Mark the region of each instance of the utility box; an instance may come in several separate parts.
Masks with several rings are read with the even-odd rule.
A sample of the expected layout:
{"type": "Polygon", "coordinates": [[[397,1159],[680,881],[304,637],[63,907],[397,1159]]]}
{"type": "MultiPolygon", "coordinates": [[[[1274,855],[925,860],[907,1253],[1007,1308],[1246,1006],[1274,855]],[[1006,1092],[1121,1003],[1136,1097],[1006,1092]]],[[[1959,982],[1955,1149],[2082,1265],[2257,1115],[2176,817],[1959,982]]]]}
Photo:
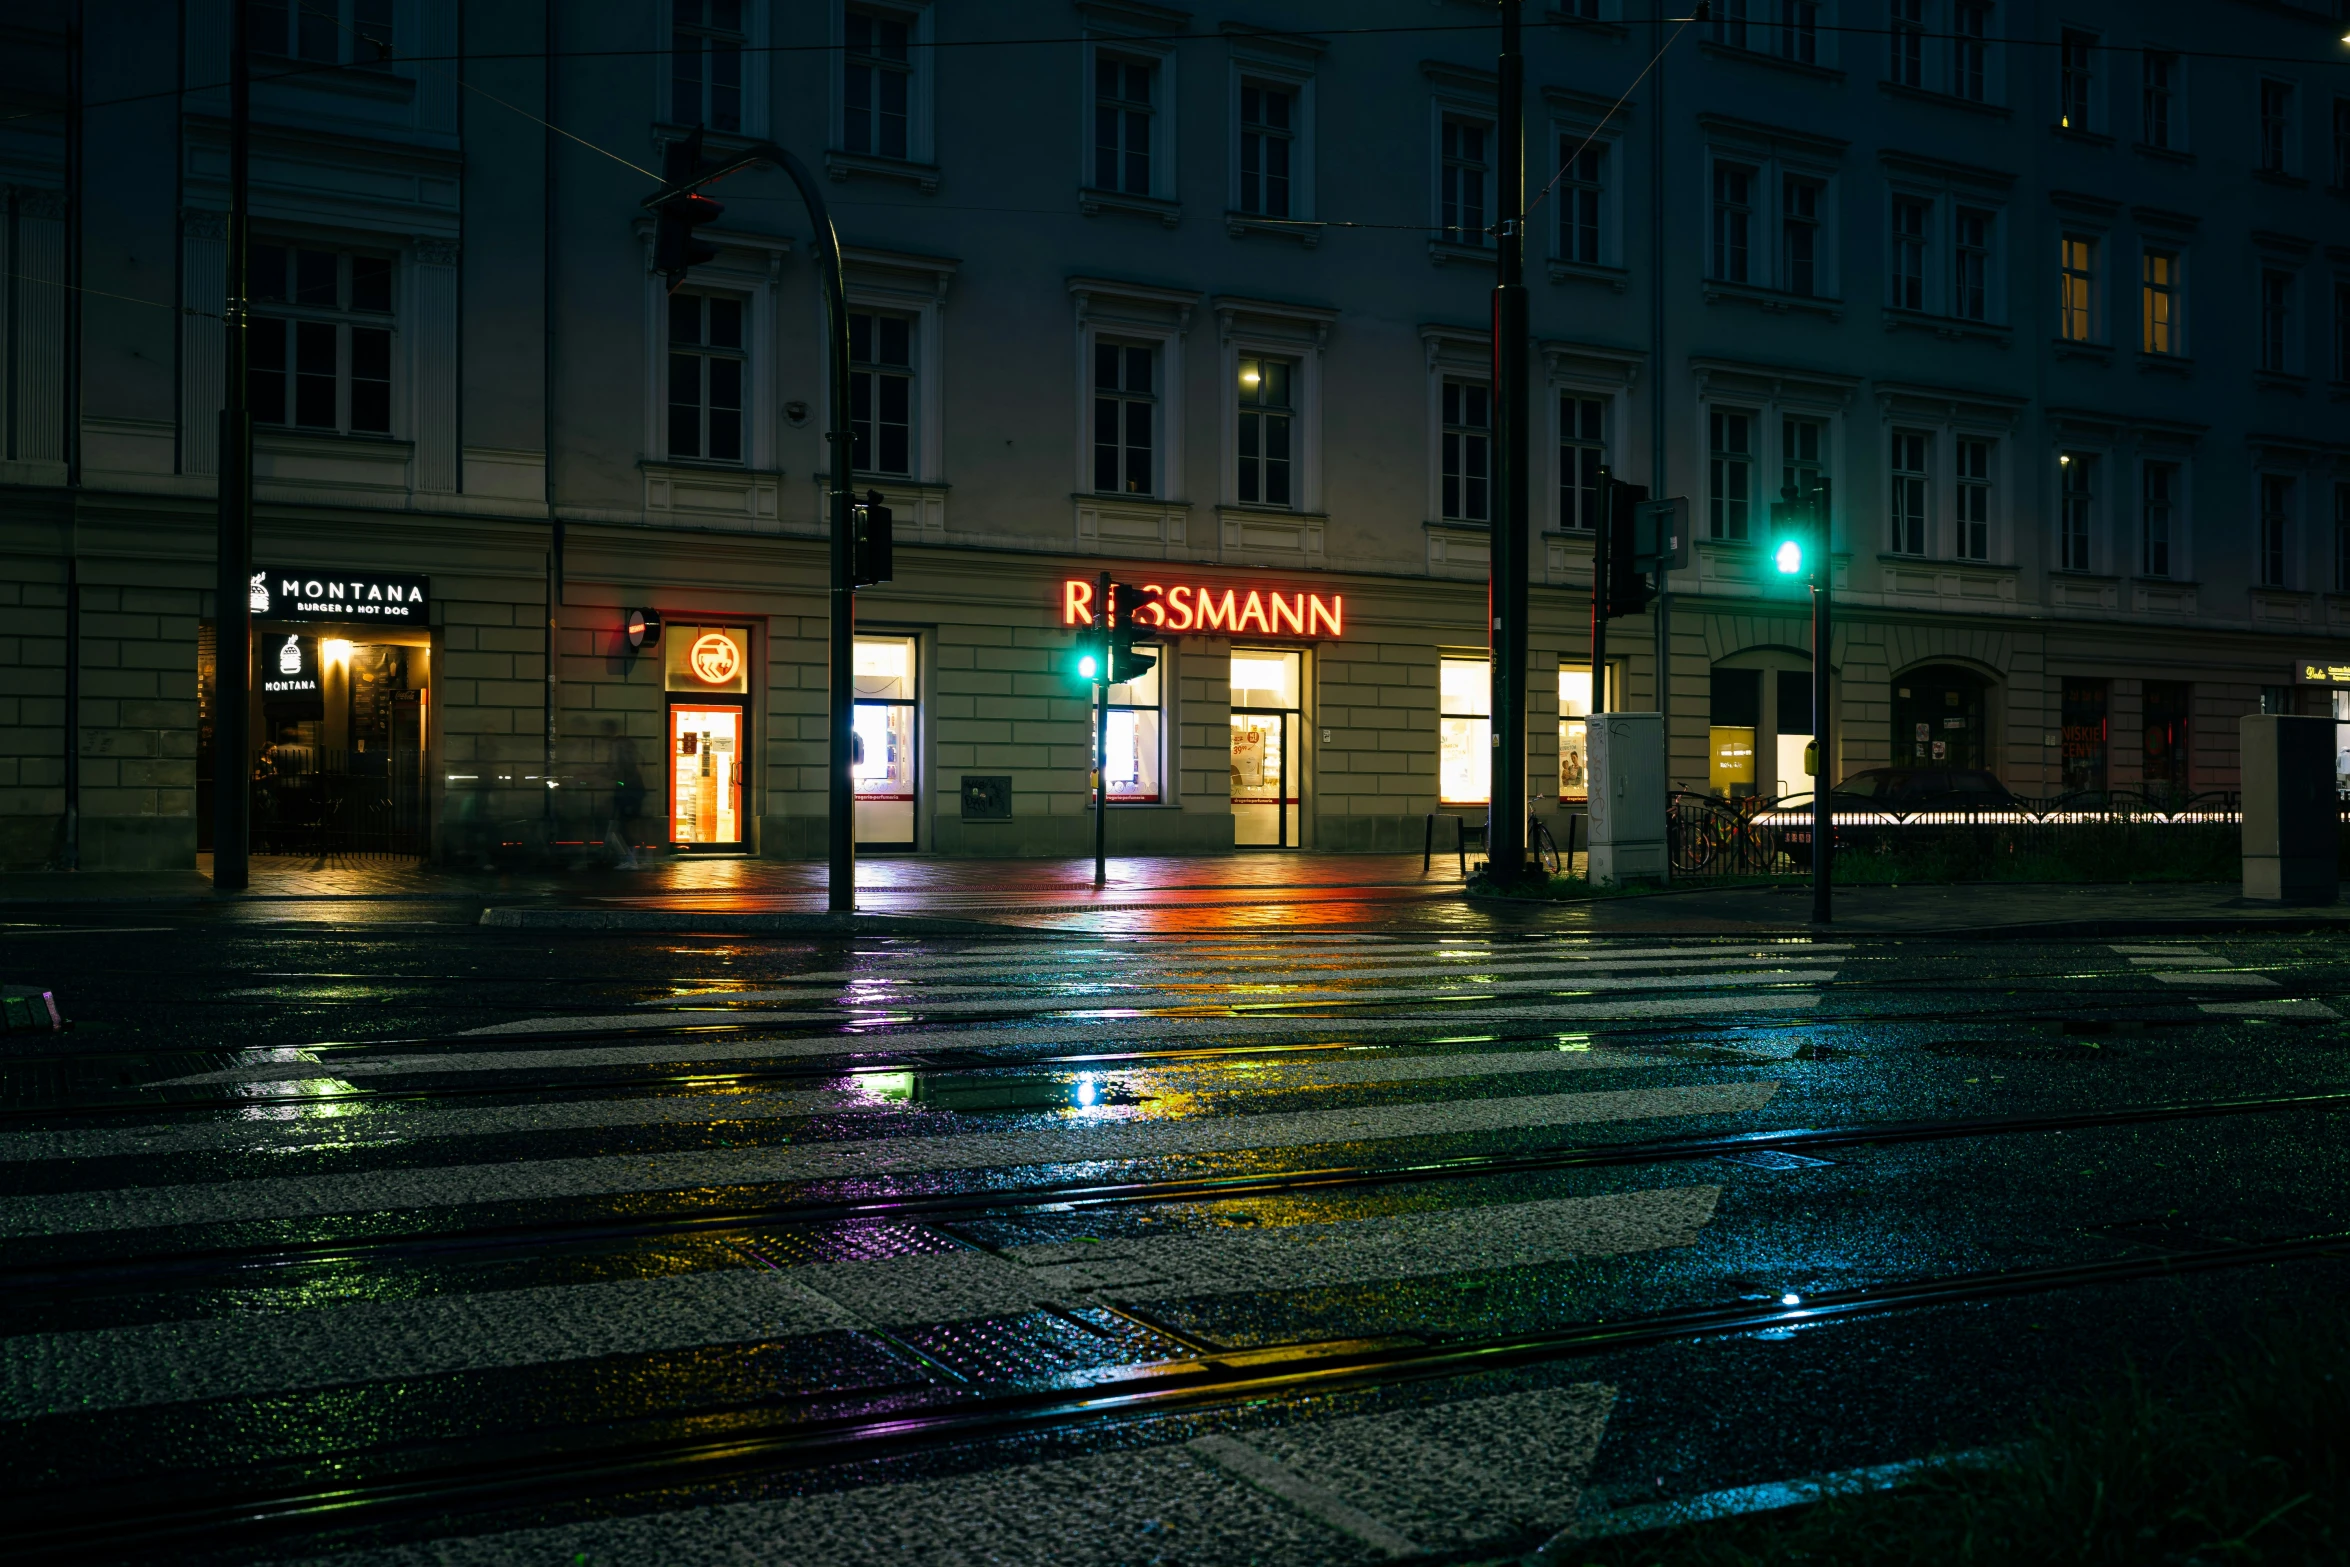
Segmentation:
{"type": "Polygon", "coordinates": [[[2339,812],[2334,769],[2334,724],[2332,719],[2249,713],[2240,719],[2243,898],[2256,901],[2325,904],[2337,901],[2339,812]]]}
{"type": "Polygon", "coordinates": [[[1665,731],[1661,713],[1601,713],[1589,717],[1589,879],[1594,886],[1613,886],[1636,880],[1667,880],[1665,731]]]}

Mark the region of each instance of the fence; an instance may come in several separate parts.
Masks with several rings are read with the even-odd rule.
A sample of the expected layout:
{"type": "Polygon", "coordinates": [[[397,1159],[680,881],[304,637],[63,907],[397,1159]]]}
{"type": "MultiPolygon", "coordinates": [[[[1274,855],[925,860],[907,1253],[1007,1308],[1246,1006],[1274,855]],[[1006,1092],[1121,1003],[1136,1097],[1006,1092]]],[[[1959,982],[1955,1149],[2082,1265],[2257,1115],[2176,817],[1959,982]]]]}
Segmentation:
{"type": "MultiPolygon", "coordinates": [[[[2241,816],[2237,795],[2212,793],[2171,800],[2105,793],[2037,802],[2011,799],[1978,807],[1937,802],[1909,808],[1840,797],[1833,804],[1832,825],[1838,882],[2073,879],[2080,880],[2231,880],[2239,873],[2241,816]]],[[[1751,878],[1809,873],[1812,859],[1812,796],[1808,793],[1775,798],[1727,799],[1681,791],[1670,798],[1667,829],[1673,876],[1678,879],[1751,878]]]]}
{"type": "MultiPolygon", "coordinates": [[[[390,764],[377,770],[368,757],[281,745],[271,749],[269,764],[250,783],[250,848],[253,853],[311,856],[423,858],[430,849],[422,778],[415,769],[413,755],[385,757],[390,764]]],[[[200,777],[198,792],[199,848],[210,848],[213,786],[210,777],[200,777]]]]}

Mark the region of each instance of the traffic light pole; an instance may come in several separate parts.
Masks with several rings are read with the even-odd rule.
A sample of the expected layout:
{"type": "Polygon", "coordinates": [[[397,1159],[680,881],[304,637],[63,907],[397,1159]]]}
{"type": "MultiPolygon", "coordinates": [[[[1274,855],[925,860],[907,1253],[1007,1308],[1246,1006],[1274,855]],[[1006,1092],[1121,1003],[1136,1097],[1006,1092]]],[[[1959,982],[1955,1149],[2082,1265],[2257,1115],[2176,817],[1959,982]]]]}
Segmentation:
{"type": "Polygon", "coordinates": [[[1106,886],[1106,834],[1107,800],[1106,779],[1107,693],[1112,674],[1109,651],[1111,575],[1106,571],[1099,573],[1094,601],[1094,621],[1102,663],[1095,682],[1095,742],[1092,774],[1094,798],[1095,834],[1094,886],[1098,889],[1106,886]]]}
{"type": "Polygon", "coordinates": [[[1608,711],[1605,688],[1606,626],[1609,615],[1608,596],[1611,578],[1615,478],[1610,468],[1600,468],[1597,500],[1598,512],[1594,522],[1594,556],[1592,594],[1590,712],[1596,714],[1608,711]]]}
{"type": "Polygon", "coordinates": [[[1498,108],[1498,267],[1492,314],[1496,457],[1496,505],[1491,540],[1490,586],[1493,753],[1489,790],[1488,875],[1500,884],[1515,881],[1524,873],[1527,823],[1527,668],[1529,660],[1529,408],[1526,361],[1528,302],[1523,279],[1524,181],[1524,91],[1519,0],[1500,0],[1502,32],[1498,108]]]}
{"type": "Polygon", "coordinates": [[[1815,552],[1811,587],[1813,602],[1813,697],[1814,759],[1813,782],[1813,922],[1832,923],[1832,872],[1834,853],[1831,800],[1833,784],[1830,656],[1832,652],[1832,573],[1830,485],[1822,478],[1814,492],[1815,552]]]}
{"type": "Polygon", "coordinates": [[[851,913],[855,907],[854,748],[854,617],[855,549],[852,488],[853,446],[850,406],[850,346],[839,242],[819,187],[797,156],[773,142],[762,142],[738,152],[707,170],[668,184],[642,204],[647,210],[745,168],[765,163],[782,168],[798,189],[813,225],[826,313],[829,422],[829,485],[827,496],[830,529],[828,663],[828,909],[836,913],[851,913]]]}
{"type": "Polygon", "coordinates": [[[249,203],[251,95],[247,0],[231,0],[229,167],[230,182],[224,322],[225,398],[218,426],[216,592],[213,722],[214,778],[213,883],[216,892],[242,891],[248,884],[250,793],[248,770],[251,669],[251,433],[247,296],[250,242],[249,203]]]}

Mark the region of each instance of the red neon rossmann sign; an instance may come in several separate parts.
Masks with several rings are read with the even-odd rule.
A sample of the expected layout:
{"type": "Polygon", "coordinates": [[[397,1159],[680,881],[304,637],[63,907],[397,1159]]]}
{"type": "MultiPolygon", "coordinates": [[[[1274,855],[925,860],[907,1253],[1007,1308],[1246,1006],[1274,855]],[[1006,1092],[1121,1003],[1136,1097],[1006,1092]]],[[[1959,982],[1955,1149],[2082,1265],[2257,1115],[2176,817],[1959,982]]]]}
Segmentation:
{"type": "MultiPolygon", "coordinates": [[[[1271,637],[1337,638],[1342,635],[1343,595],[1228,588],[1217,590],[1190,584],[1163,585],[1147,582],[1138,585],[1152,600],[1137,610],[1138,622],[1173,634],[1250,633],[1271,637]]],[[[1062,608],[1064,627],[1091,626],[1093,619],[1094,582],[1069,578],[1063,583],[1062,608]]]]}

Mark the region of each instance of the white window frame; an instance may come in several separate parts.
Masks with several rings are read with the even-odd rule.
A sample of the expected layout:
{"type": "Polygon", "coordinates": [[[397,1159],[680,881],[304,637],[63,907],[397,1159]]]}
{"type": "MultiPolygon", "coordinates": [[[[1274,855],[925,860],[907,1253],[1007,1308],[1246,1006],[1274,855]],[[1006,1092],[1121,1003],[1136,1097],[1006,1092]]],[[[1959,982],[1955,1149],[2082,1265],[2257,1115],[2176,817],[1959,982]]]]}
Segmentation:
{"type": "Polygon", "coordinates": [[[1842,170],[1826,157],[1804,154],[1777,144],[1763,146],[1725,140],[1707,144],[1702,186],[1704,251],[1702,262],[1706,281],[1735,289],[1756,289],[1833,306],[1843,300],[1841,206],[1842,170]],[[1754,220],[1748,243],[1749,275],[1741,281],[1717,274],[1714,240],[1715,171],[1726,162],[1754,170],[1751,210],[1754,220]],[[1785,238],[1784,191],[1790,177],[1811,182],[1819,187],[1814,292],[1802,296],[1790,293],[1782,276],[1785,238]]]}
{"type": "MultiPolygon", "coordinates": [[[[1598,210],[1600,234],[1597,260],[1583,261],[1568,257],[1561,232],[1565,183],[1563,176],[1553,191],[1552,202],[1562,203],[1556,211],[1546,213],[1547,251],[1554,275],[1598,269],[1624,270],[1623,225],[1626,145],[1622,135],[1631,118],[1630,105],[1610,116],[1611,103],[1553,88],[1546,93],[1553,109],[1547,124],[1552,161],[1537,177],[1545,182],[1560,171],[1562,156],[1590,138],[1590,149],[1601,153],[1598,210]]],[[[1529,176],[1535,175],[1536,165],[1529,165],[1529,176]]]]}
{"type": "MultiPolygon", "coordinates": [[[[717,260],[695,267],[680,284],[693,292],[734,294],[744,299],[744,451],[739,461],[669,457],[667,435],[668,290],[664,279],[648,271],[643,287],[648,337],[645,426],[642,449],[648,462],[753,472],[772,470],[775,460],[776,371],[777,291],[774,270],[756,253],[724,245],[717,260]]],[[[821,331],[821,303],[815,306],[821,331]]]]}
{"type": "Polygon", "coordinates": [[[1847,498],[1836,506],[1839,513],[1850,511],[1848,402],[1852,380],[1833,381],[1765,366],[1694,361],[1697,396],[1695,428],[1700,477],[1692,510],[1692,528],[1698,542],[1733,548],[1761,547],[1768,538],[1771,505],[1777,503],[1788,455],[1784,449],[1785,421],[1792,418],[1821,423],[1827,450],[1821,468],[1834,496],[1847,498]],[[1748,414],[1756,421],[1753,452],[1754,487],[1746,540],[1715,539],[1712,533],[1711,429],[1708,414],[1714,406],[1748,414]]]}
{"type": "Polygon", "coordinates": [[[1429,188],[1431,242],[1453,251],[1476,250],[1491,256],[1497,248],[1489,231],[1497,219],[1496,204],[1498,172],[1498,119],[1492,104],[1456,99],[1440,95],[1432,99],[1430,124],[1431,180],[1429,188]],[[1480,214],[1483,223],[1475,242],[1454,237],[1444,220],[1444,178],[1445,172],[1444,129],[1447,119],[1482,124],[1486,138],[1480,214]]]}
{"type": "Polygon", "coordinates": [[[1958,91],[1959,42],[1957,27],[1960,0],[1919,0],[1914,18],[1903,17],[1899,0],[1888,0],[1882,15],[1888,33],[1882,64],[1883,80],[1904,90],[1967,103],[2001,106],[2006,102],[2005,62],[2001,40],[2005,26],[1996,6],[1989,7],[1983,50],[1984,95],[1973,99],[1958,91]],[[1900,38],[1906,33],[1916,34],[1919,62],[1919,81],[1904,82],[1896,67],[1900,38]]]}
{"type": "Polygon", "coordinates": [[[1700,539],[1722,547],[1759,547],[1767,535],[1772,496],[1767,481],[1770,459],[1766,431],[1770,415],[1765,404],[1732,397],[1705,398],[1700,410],[1701,454],[1705,475],[1702,487],[1701,513],[1691,524],[1700,539]],[[1750,476],[1745,538],[1738,538],[1727,532],[1729,518],[1723,517],[1724,532],[1716,534],[1714,512],[1716,497],[1713,463],[1715,449],[1712,433],[1712,416],[1716,411],[1745,417],[1749,422],[1750,441],[1747,466],[1750,476]]]}
{"type": "Polygon", "coordinates": [[[1199,295],[1098,279],[1076,279],[1069,285],[1076,302],[1074,492],[1082,505],[1120,501],[1152,507],[1181,507],[1185,502],[1185,340],[1199,295]],[[1153,493],[1147,496],[1094,491],[1093,415],[1094,349],[1101,338],[1154,344],[1158,350],[1157,418],[1153,493]]]}
{"type": "Polygon", "coordinates": [[[1425,516],[1432,527],[1482,529],[1490,526],[1493,508],[1490,467],[1487,519],[1446,518],[1442,509],[1443,446],[1443,384],[1448,379],[1490,384],[1492,371],[1490,340],[1486,333],[1452,329],[1422,328],[1426,362],[1426,474],[1425,516]]]}
{"type": "MultiPolygon", "coordinates": [[[[740,131],[711,130],[713,148],[766,139],[771,134],[769,125],[771,25],[767,0],[744,0],[743,114],[740,131]]],[[[675,33],[676,7],[672,0],[661,0],[658,20],[660,47],[655,56],[655,101],[652,119],[657,126],[674,127],[682,133],[693,126],[674,118],[671,40],[675,33]]]]}
{"type": "Polygon", "coordinates": [[[1322,354],[1336,312],[1292,308],[1270,302],[1219,297],[1212,302],[1219,326],[1219,503],[1277,514],[1323,513],[1322,354]],[[1238,499],[1239,364],[1244,358],[1278,358],[1292,363],[1292,501],[1284,507],[1238,499]]]}
{"type": "Polygon", "coordinates": [[[1150,37],[1090,32],[1079,52],[1082,72],[1079,85],[1078,189],[1096,203],[1110,204],[1122,199],[1174,202],[1178,188],[1176,158],[1180,142],[1177,123],[1178,54],[1173,45],[1150,37]],[[1141,194],[1096,186],[1095,140],[1096,66],[1102,56],[1151,65],[1156,73],[1152,106],[1149,191],[1141,194]]]}
{"type": "Polygon", "coordinates": [[[1548,437],[1548,459],[1535,465],[1535,473],[1547,478],[1547,500],[1538,511],[1548,532],[1579,540],[1591,540],[1592,532],[1568,529],[1563,496],[1566,477],[1561,454],[1568,437],[1562,426],[1561,398],[1569,395],[1603,402],[1602,461],[1618,474],[1645,483],[1645,477],[1631,472],[1629,437],[1633,426],[1632,391],[1645,359],[1639,354],[1568,342],[1545,342],[1541,346],[1547,373],[1538,394],[1546,408],[1537,427],[1548,437]]]}
{"type": "Polygon", "coordinates": [[[1320,237],[1311,225],[1317,217],[1316,49],[1288,48],[1285,40],[1234,39],[1227,65],[1227,218],[1235,233],[1254,225],[1287,230],[1310,245],[1320,237]],[[1285,220],[1241,211],[1242,161],[1242,92],[1251,85],[1277,87],[1293,93],[1295,102],[1291,132],[1290,210],[1285,220]]]}
{"type": "Polygon", "coordinates": [[[2300,557],[2312,474],[2271,462],[2255,462],[2251,479],[2251,558],[2249,580],[2254,588],[2275,591],[2295,591],[2306,574],[2300,557]],[[2267,512],[2264,493],[2270,479],[2284,480],[2291,488],[2290,502],[2284,514],[2284,535],[2282,543],[2282,581],[2264,581],[2267,512]]]}
{"type": "Polygon", "coordinates": [[[1883,537],[1887,554],[1916,559],[1933,559],[1941,554],[1942,517],[1937,494],[1951,464],[1940,461],[1938,431],[1897,422],[1886,429],[1887,454],[1883,537]],[[1901,511],[1905,492],[1916,500],[1919,510],[1914,534],[1915,548],[1908,547],[1909,540],[1903,537],[1906,521],[1901,511]],[[1906,441],[1918,442],[1920,467],[1906,468],[1898,465],[1899,445],[1906,441]]]}
{"type": "Polygon", "coordinates": [[[2057,341],[2077,347],[2108,348],[2112,345],[2111,317],[2114,274],[2114,235],[2102,225],[2067,220],[2056,224],[2058,247],[2056,275],[2059,294],[2056,310],[2057,341]],[[2064,294],[2067,274],[2064,249],[2068,241],[2087,240],[2092,247],[2089,272],[2090,284],[2087,336],[2077,338],[2066,335],[2064,294]]]}
{"type": "Polygon", "coordinates": [[[936,83],[935,10],[932,0],[836,0],[830,7],[832,53],[827,56],[830,104],[828,147],[832,157],[882,169],[935,166],[935,87],[936,83]],[[896,13],[909,24],[908,59],[909,70],[907,151],[903,159],[876,151],[852,152],[847,149],[845,60],[847,13],[853,4],[857,9],[896,13]]]}
{"type": "Polygon", "coordinates": [[[875,482],[936,484],[943,482],[943,306],[947,274],[939,271],[925,287],[921,271],[892,269],[883,253],[844,251],[844,291],[850,310],[877,311],[912,317],[911,372],[914,385],[910,455],[912,470],[908,475],[876,475],[875,482]]]}
{"type": "Polygon", "coordinates": [[[2000,107],[2007,103],[2006,62],[2003,41],[2005,23],[1995,0],[1946,0],[1947,15],[1943,31],[1947,36],[1939,87],[1944,95],[1968,102],[2000,107]],[[1962,42],[1958,36],[1960,13],[1970,7],[1983,13],[1982,43],[1982,94],[1978,97],[1961,91],[1962,42]]]}
{"type": "Polygon", "coordinates": [[[2052,456],[2055,502],[2050,511],[2053,571],[2072,574],[2107,574],[2112,553],[2113,477],[2117,453],[2110,445],[2067,442],[2060,444],[2052,456]],[[2065,554],[2068,460],[2088,460],[2093,466],[2085,534],[2087,559],[2084,565],[2069,565],[2065,554]]]}
{"type": "MultiPolygon", "coordinates": [[[[1877,439],[1883,442],[1875,514],[1884,520],[1878,538],[1889,542],[1893,499],[1891,441],[1895,431],[1924,434],[1929,440],[1926,549],[1923,557],[1900,554],[1905,561],[1923,558],[1976,566],[2001,566],[2013,562],[2016,497],[2013,469],[2014,408],[1983,402],[1977,396],[1922,384],[1879,385],[1877,439]],[[1961,442],[1979,442],[1989,446],[1988,471],[1979,482],[1989,489],[1985,554],[1978,558],[1960,554],[1959,447],[1961,442]]],[[[1896,554],[1886,541],[1875,546],[1879,553],[1896,554]]]]}
{"type": "Polygon", "coordinates": [[[2138,450],[2133,473],[2137,544],[2135,574],[2149,581],[2186,582],[2194,580],[2193,475],[2192,461],[2187,452],[2163,448],[2138,450]],[[2158,577],[2147,569],[2145,523],[2147,500],[2147,468],[2158,463],[2174,470],[2174,482],[2170,505],[2169,571],[2158,577]]]}
{"type": "Polygon", "coordinates": [[[1981,328],[2005,328],[2011,320],[2007,278],[2010,229],[2007,175],[1914,157],[1886,155],[1887,191],[1881,237],[1886,308],[1911,316],[1926,316],[1981,328]],[[1956,252],[1960,209],[1984,212],[1989,216],[1988,252],[1985,269],[1985,314],[1980,318],[1958,315],[1956,252]],[[1921,305],[1914,309],[1897,301],[1894,295],[1896,241],[1892,216],[1897,201],[1921,202],[1927,209],[1921,305]]]}
{"type": "Polygon", "coordinates": [[[2142,234],[2138,236],[2138,266],[2135,332],[2137,352],[2147,358],[2165,361],[2183,361],[2191,358],[2188,282],[2191,268],[2188,245],[2182,240],[2166,234],[2142,234]],[[2149,253],[2161,253],[2172,257],[2174,270],[2169,290],[2171,298],[2171,347],[2165,351],[2149,350],[2145,343],[2146,266],[2149,253]]]}

